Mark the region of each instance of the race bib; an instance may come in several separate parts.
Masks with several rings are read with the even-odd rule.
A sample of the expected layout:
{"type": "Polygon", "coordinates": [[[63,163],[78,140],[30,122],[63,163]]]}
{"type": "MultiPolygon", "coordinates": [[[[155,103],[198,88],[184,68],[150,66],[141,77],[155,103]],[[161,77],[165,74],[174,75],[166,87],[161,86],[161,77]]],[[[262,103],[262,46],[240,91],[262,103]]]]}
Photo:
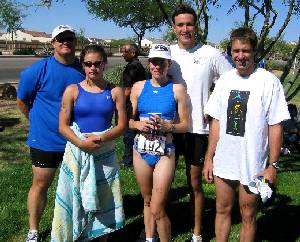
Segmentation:
{"type": "Polygon", "coordinates": [[[147,153],[155,155],[164,155],[165,151],[166,137],[161,135],[144,135],[140,134],[137,139],[137,151],[141,153],[147,153]]]}

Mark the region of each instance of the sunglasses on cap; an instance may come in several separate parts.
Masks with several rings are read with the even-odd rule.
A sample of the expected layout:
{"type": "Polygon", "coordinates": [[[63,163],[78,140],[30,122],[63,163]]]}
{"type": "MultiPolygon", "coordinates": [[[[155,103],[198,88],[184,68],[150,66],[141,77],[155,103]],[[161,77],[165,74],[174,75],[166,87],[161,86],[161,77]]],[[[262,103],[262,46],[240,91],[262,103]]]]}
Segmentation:
{"type": "Polygon", "coordinates": [[[60,43],[69,42],[74,42],[75,38],[76,37],[68,37],[57,35],[59,36],[55,37],[55,40],[60,43]]]}
{"type": "Polygon", "coordinates": [[[94,67],[98,68],[99,67],[103,65],[104,63],[104,61],[88,62],[90,61],[86,62],[83,62],[83,63],[85,66],[90,68],[91,67],[94,65],[94,67]]]}

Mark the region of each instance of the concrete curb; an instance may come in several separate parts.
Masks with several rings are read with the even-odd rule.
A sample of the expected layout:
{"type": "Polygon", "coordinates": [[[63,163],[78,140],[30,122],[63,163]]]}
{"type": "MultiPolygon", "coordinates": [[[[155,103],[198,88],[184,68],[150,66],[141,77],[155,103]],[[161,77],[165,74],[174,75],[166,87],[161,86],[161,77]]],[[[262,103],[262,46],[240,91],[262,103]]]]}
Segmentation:
{"type": "Polygon", "coordinates": [[[47,57],[45,56],[28,55],[0,55],[0,58],[32,58],[36,57],[34,58],[38,58],[47,57]]]}

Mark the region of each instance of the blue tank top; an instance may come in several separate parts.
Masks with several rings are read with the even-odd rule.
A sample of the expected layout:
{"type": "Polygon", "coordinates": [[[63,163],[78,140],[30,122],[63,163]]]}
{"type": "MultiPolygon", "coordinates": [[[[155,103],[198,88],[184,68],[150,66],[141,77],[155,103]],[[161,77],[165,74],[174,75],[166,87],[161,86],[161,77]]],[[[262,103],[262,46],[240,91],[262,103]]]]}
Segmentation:
{"type": "Polygon", "coordinates": [[[138,99],[138,109],[139,117],[150,117],[149,113],[161,113],[162,119],[173,120],[175,117],[177,104],[174,96],[173,87],[173,82],[170,80],[163,86],[156,87],[152,86],[151,82],[148,78],[145,83],[142,91],[138,99]]]}
{"type": "Polygon", "coordinates": [[[112,123],[112,119],[115,109],[115,104],[112,99],[111,89],[108,85],[103,92],[97,93],[93,93],[86,91],[77,83],[79,93],[76,101],[74,107],[74,116],[73,118],[80,128],[81,133],[101,132],[111,127],[112,123]]]}

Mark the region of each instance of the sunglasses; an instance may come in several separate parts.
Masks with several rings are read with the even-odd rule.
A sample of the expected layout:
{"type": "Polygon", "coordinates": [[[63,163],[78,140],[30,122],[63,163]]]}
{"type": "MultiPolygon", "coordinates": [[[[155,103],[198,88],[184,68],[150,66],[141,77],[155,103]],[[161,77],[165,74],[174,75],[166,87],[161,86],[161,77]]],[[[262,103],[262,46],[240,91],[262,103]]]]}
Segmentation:
{"type": "Polygon", "coordinates": [[[55,40],[60,43],[69,42],[74,42],[75,38],[76,37],[70,37],[58,36],[54,38],[56,39],[55,40]]]}
{"type": "Polygon", "coordinates": [[[83,62],[83,63],[85,66],[90,68],[91,67],[94,65],[94,67],[98,68],[104,64],[104,61],[88,62],[90,61],[86,62],[83,62]]]}
{"type": "Polygon", "coordinates": [[[167,59],[159,58],[150,58],[149,61],[151,63],[154,65],[163,65],[167,62],[164,61],[167,59]]]}

